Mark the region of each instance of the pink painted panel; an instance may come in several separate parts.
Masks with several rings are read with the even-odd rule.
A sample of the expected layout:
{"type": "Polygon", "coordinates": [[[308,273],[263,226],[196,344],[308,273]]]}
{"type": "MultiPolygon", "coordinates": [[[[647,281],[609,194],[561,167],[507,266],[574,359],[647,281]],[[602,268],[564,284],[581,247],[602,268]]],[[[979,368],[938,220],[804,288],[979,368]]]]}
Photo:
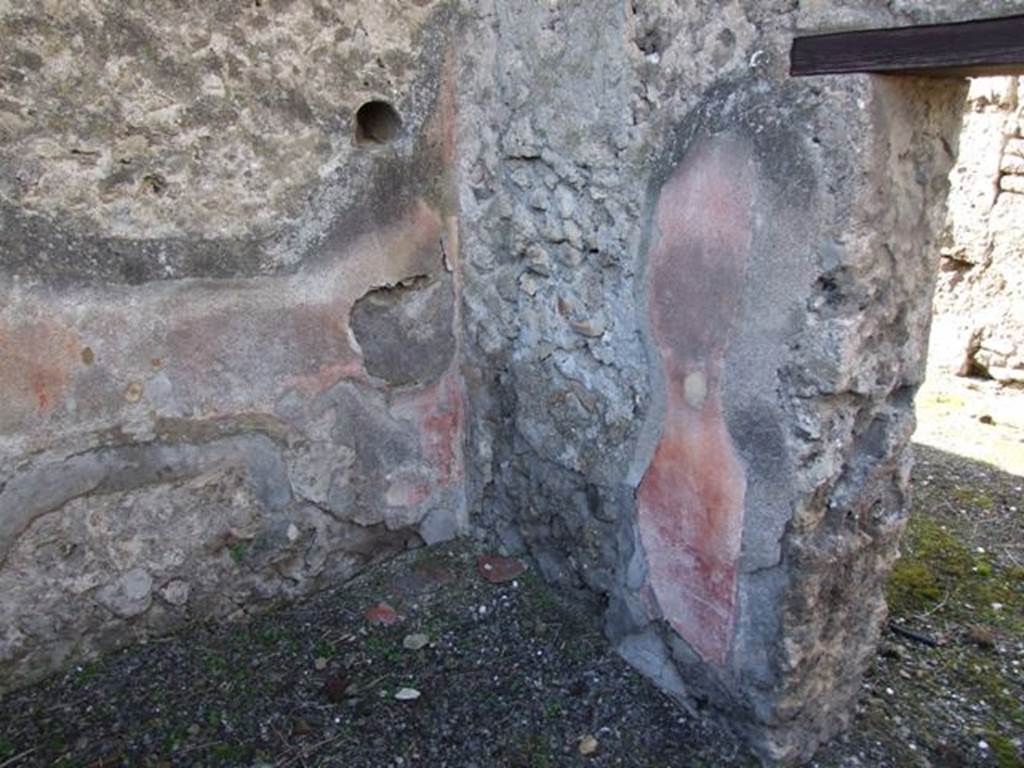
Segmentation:
{"type": "Polygon", "coordinates": [[[452,488],[461,482],[463,473],[461,449],[465,417],[465,404],[460,380],[456,373],[450,371],[436,383],[422,390],[406,392],[396,395],[392,413],[397,416],[408,419],[416,426],[424,459],[434,471],[433,483],[439,488],[452,488]]]}
{"type": "Polygon", "coordinates": [[[745,476],[723,416],[721,379],[726,345],[739,308],[751,244],[751,211],[756,174],[749,144],[735,136],[720,136],[697,141],[662,189],[656,211],[656,234],[649,261],[651,334],[664,368],[666,405],[660,440],[637,494],[639,531],[648,561],[650,586],[664,619],[707,660],[723,664],[731,642],[736,605],[736,572],[742,535],[745,476]]]}
{"type": "Polygon", "coordinates": [[[18,426],[32,418],[46,416],[63,397],[71,381],[71,371],[81,364],[79,339],[75,331],[56,319],[47,318],[12,324],[0,321],[0,391],[4,400],[0,413],[0,430],[18,426]]]}

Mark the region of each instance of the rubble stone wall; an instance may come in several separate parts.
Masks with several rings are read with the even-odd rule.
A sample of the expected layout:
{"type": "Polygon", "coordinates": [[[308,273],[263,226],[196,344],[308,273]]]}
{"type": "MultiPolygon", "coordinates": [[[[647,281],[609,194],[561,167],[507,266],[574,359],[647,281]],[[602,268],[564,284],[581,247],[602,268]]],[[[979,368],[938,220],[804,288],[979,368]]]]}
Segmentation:
{"type": "Polygon", "coordinates": [[[922,377],[934,271],[931,258],[941,218],[963,91],[959,82],[857,77],[793,81],[786,74],[792,32],[923,20],[914,9],[896,12],[861,4],[715,3],[609,3],[563,4],[540,11],[523,4],[495,4],[486,51],[473,57],[465,75],[492,98],[461,122],[463,260],[465,271],[467,386],[471,403],[467,455],[471,494],[484,502],[480,520],[509,550],[529,552],[548,579],[603,606],[608,634],[629,661],[689,705],[722,713],[770,759],[806,757],[846,721],[885,612],[881,585],[895,556],[906,509],[907,444],[913,429],[912,396],[922,377]]]}
{"type": "Polygon", "coordinates": [[[720,714],[771,760],[803,758],[845,723],[884,614],[882,587],[904,519],[913,394],[923,374],[936,248],[965,89],[959,80],[866,77],[788,78],[787,53],[795,32],[945,20],[1006,11],[1013,3],[931,3],[621,0],[425,0],[330,4],[285,0],[180,7],[177,3],[8,2],[2,9],[0,180],[0,685],[16,684],[65,663],[198,616],[232,617],[342,579],[387,553],[466,532],[529,559],[546,579],[603,613],[608,635],[626,658],[684,704],[720,714]]]}
{"type": "Polygon", "coordinates": [[[1024,382],[1024,84],[1016,77],[973,79],[966,103],[957,162],[951,174],[949,207],[941,252],[940,275],[936,293],[934,329],[930,355],[935,365],[963,375],[979,375],[1005,382],[1024,382]]]}

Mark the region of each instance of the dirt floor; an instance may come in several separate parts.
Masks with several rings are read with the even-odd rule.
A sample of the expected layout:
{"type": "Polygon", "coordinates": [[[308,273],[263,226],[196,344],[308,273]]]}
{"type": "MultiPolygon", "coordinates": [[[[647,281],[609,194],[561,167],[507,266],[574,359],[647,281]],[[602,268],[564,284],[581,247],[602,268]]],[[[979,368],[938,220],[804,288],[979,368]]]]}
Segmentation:
{"type": "Polygon", "coordinates": [[[887,586],[891,622],[864,685],[856,719],[848,735],[821,753],[816,766],[1024,766],[1024,498],[1024,478],[957,455],[918,444],[914,483],[914,510],[902,544],[903,551],[887,586]]]}
{"type": "MultiPolygon", "coordinates": [[[[86,664],[0,699],[0,768],[19,766],[478,766],[753,766],[755,761],[725,729],[679,710],[609,651],[592,617],[560,602],[531,571],[514,574],[515,562],[484,560],[467,544],[409,553],[344,586],[239,625],[202,626],[86,664]]],[[[923,389],[915,476],[914,514],[889,586],[892,619],[869,675],[852,730],[820,753],[814,766],[1023,766],[1024,727],[1024,456],[1024,406],[993,391],[980,401],[962,380],[923,389]]]]}
{"type": "Polygon", "coordinates": [[[1003,386],[994,381],[954,376],[940,369],[932,369],[916,400],[918,427],[914,437],[915,442],[956,455],[992,465],[1014,475],[1024,476],[1024,386],[1003,386]]]}
{"type": "MultiPolygon", "coordinates": [[[[482,577],[477,554],[464,544],[408,553],[345,586],[241,625],[199,627],[166,640],[134,647],[7,697],[0,706],[0,756],[24,755],[10,765],[109,766],[513,766],[532,767],[579,764],[677,766],[681,755],[692,766],[749,765],[733,737],[711,724],[686,715],[610,652],[593,620],[560,604],[531,571],[495,584],[482,577]]],[[[483,562],[492,578],[507,576],[504,561],[483,562]]]]}

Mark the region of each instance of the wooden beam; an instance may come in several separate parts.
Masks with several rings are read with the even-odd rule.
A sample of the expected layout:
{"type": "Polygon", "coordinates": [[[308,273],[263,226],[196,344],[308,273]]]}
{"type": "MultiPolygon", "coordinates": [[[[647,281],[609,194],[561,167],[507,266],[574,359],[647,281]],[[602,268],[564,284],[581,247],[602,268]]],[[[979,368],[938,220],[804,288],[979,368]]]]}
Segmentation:
{"type": "Polygon", "coordinates": [[[867,30],[795,37],[790,54],[790,75],[795,76],[858,73],[901,74],[924,76],[1024,75],[1024,14],[1005,17],[956,23],[867,30]]]}

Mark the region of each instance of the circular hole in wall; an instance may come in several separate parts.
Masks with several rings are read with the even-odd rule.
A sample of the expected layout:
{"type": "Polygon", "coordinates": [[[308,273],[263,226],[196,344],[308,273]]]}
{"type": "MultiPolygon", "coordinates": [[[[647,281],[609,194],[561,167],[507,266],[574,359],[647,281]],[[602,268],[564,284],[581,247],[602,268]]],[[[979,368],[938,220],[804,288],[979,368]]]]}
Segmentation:
{"type": "Polygon", "coordinates": [[[402,121],[397,111],[389,103],[379,100],[372,100],[361,105],[355,114],[356,124],[356,142],[367,144],[386,144],[396,138],[402,126],[402,121]]]}

